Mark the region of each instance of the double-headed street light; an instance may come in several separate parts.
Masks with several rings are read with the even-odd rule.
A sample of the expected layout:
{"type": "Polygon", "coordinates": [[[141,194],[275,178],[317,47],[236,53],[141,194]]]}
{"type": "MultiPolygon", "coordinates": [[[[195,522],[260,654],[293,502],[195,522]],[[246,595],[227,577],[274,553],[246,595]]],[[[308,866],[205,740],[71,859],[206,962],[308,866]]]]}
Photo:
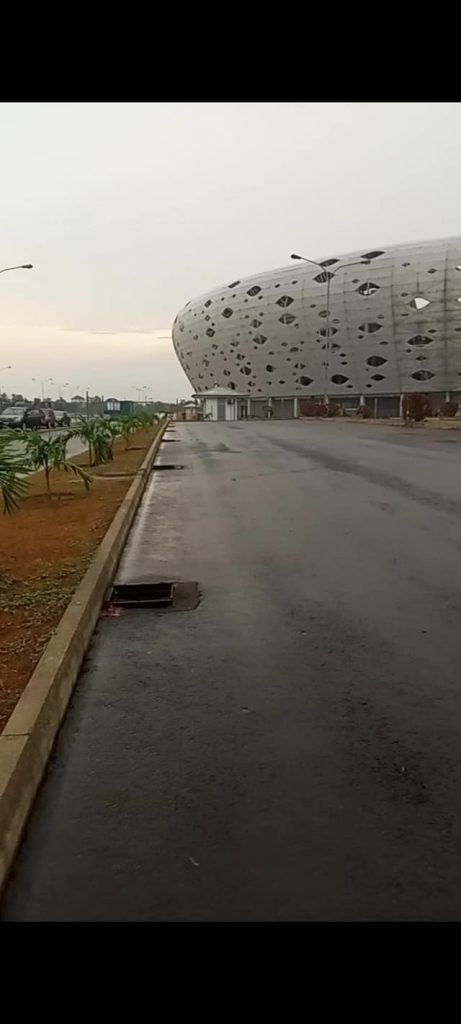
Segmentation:
{"type": "Polygon", "coordinates": [[[141,404],[146,401],[146,394],[143,399],[143,392],[146,393],[148,389],[147,386],[132,386],[132,390],[135,390],[137,395],[137,403],[141,404]]]}
{"type": "Polygon", "coordinates": [[[336,275],[338,271],[352,266],[361,265],[361,266],[368,265],[371,261],[367,259],[352,262],[336,267],[334,271],[329,268],[330,261],[326,260],[323,264],[297,254],[291,254],[291,258],[295,260],[301,260],[314,265],[320,269],[323,276],[319,283],[325,282],[327,286],[326,309],[326,344],[325,348],[326,356],[325,360],[324,403],[327,406],[329,402],[328,389],[328,377],[330,361],[330,285],[331,281],[336,275]]]}
{"type": "Polygon", "coordinates": [[[45,384],[50,383],[55,384],[53,378],[39,379],[32,377],[31,380],[41,385],[41,393],[42,401],[45,402],[45,384]]]}

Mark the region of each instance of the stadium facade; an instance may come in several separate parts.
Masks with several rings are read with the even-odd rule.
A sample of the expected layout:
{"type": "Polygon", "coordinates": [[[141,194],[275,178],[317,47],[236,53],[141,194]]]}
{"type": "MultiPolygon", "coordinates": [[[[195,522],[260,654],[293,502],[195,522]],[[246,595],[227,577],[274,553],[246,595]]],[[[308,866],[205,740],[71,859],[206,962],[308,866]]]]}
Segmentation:
{"type": "Polygon", "coordinates": [[[185,304],[173,323],[173,344],[180,362],[198,396],[216,387],[236,393],[242,414],[265,416],[269,405],[274,416],[291,416],[301,414],[304,400],[321,399],[327,394],[331,400],[352,408],[366,401],[375,415],[398,415],[402,393],[420,392],[430,394],[434,407],[461,394],[461,237],[358,251],[343,256],[335,254],[319,259],[320,266],[299,260],[279,269],[228,282],[185,304]],[[327,307],[327,286],[331,297],[327,307]]]}

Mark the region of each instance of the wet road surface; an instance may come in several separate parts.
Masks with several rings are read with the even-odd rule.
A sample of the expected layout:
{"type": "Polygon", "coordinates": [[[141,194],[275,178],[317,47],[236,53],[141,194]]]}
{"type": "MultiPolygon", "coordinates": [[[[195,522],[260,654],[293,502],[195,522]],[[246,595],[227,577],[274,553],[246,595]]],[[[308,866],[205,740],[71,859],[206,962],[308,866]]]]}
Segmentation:
{"type": "Polygon", "coordinates": [[[154,472],[119,568],[118,581],[197,580],[203,594],[195,611],[132,610],[101,618],[2,905],[2,920],[436,920],[461,918],[461,636],[461,435],[455,432],[299,422],[182,424],[162,446],[160,460],[185,467],[154,472]]]}

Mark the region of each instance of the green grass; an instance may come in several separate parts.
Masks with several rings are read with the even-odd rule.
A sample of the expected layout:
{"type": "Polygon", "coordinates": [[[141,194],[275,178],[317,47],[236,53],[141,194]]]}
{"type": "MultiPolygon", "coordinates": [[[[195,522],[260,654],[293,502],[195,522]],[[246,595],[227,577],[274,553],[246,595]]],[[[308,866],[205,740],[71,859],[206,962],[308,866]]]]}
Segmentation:
{"type": "Polygon", "coordinates": [[[34,609],[48,609],[64,607],[68,603],[82,576],[91,557],[90,553],[86,558],[82,559],[78,566],[71,564],[53,572],[45,572],[29,580],[24,580],[10,576],[5,573],[0,573],[0,609],[5,610],[34,609]]]}

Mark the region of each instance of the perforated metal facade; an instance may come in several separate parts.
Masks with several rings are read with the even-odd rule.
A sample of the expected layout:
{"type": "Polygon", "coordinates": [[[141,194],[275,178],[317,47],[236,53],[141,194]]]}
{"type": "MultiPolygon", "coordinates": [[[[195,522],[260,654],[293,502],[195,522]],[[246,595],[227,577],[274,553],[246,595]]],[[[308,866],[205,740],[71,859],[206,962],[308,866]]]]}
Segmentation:
{"type": "Polygon", "coordinates": [[[330,397],[398,395],[407,391],[452,392],[461,391],[461,237],[324,257],[324,272],[307,263],[295,262],[280,269],[231,282],[187,303],[173,323],[173,341],[177,357],[197,393],[218,384],[255,398],[321,396],[326,388],[330,397]],[[330,352],[326,353],[326,273],[334,275],[330,280],[330,352]],[[340,267],[365,258],[370,261],[368,266],[340,267]]]}

